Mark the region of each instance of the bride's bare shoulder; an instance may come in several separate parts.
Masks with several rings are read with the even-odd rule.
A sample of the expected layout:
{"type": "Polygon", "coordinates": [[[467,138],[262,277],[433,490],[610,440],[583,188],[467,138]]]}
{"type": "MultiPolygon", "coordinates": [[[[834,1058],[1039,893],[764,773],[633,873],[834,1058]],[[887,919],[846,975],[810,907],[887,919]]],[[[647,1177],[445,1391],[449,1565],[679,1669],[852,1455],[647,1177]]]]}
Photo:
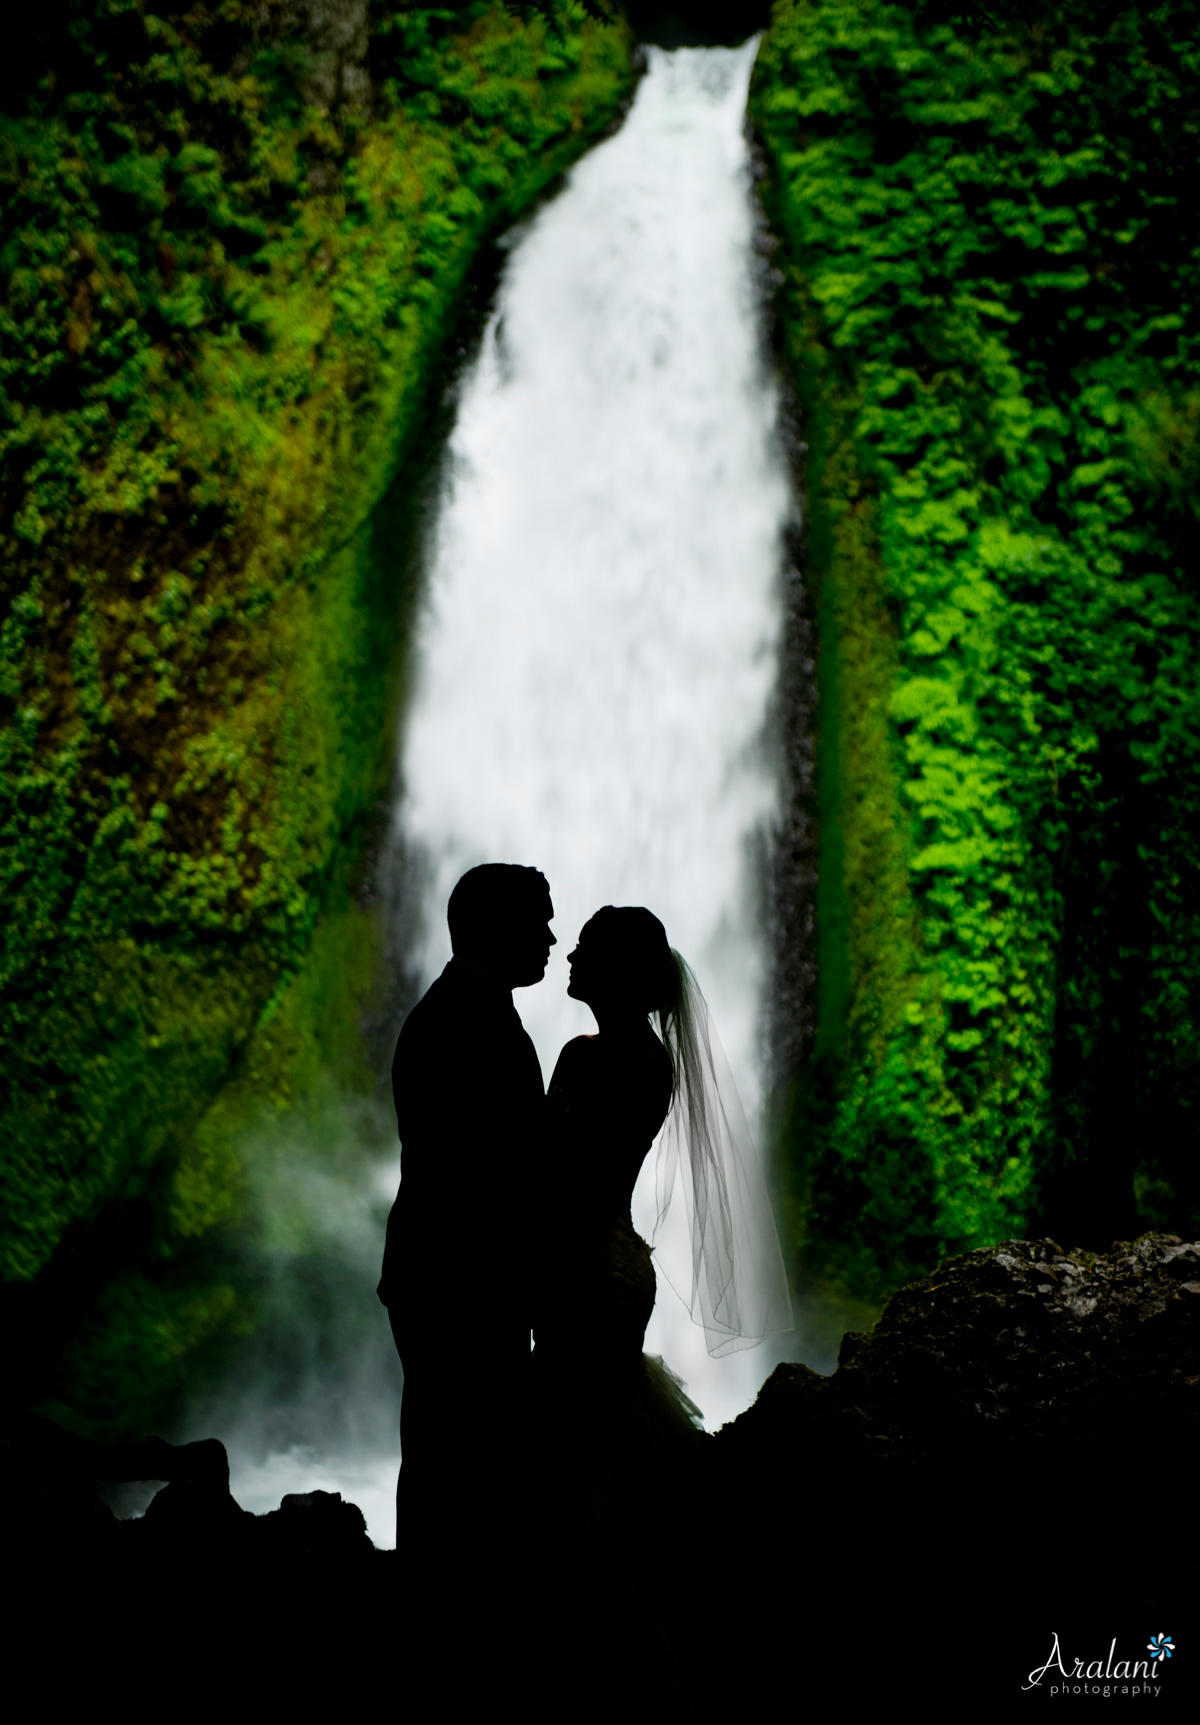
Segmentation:
{"type": "Polygon", "coordinates": [[[569,1082],[571,1074],[582,1070],[594,1054],[598,1040],[596,1036],[579,1035],[567,1042],[560,1051],[551,1080],[551,1086],[560,1085],[564,1082],[569,1082]]]}

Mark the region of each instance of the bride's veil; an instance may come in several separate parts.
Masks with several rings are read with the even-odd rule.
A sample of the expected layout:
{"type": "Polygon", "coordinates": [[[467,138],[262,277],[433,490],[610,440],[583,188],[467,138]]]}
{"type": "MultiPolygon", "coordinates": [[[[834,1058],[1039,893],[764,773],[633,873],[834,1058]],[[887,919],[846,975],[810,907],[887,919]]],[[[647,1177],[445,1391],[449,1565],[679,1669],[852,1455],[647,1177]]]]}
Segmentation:
{"type": "Polygon", "coordinates": [[[764,1173],[726,1058],[695,976],[679,954],[671,950],[678,975],[678,1004],[659,1024],[675,1070],[675,1097],[659,1139],[656,1168],[655,1262],[705,1333],[709,1355],[721,1356],[793,1327],[788,1283],[764,1173]],[[682,1202],[687,1227],[679,1229],[675,1202],[682,1202]]]}

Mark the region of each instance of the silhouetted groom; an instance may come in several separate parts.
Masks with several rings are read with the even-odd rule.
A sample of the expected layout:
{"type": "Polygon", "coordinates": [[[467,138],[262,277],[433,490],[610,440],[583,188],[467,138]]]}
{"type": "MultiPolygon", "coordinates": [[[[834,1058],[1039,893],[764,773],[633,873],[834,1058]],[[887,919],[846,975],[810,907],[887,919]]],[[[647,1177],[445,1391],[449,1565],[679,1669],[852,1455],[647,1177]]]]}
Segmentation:
{"type": "Polygon", "coordinates": [[[397,1500],[398,1545],[432,1571],[493,1545],[520,1499],[523,1397],[530,1352],[528,1180],[542,1123],[544,1088],[538,1057],[512,1003],[511,990],[541,981],[555,937],[547,926],[554,912],[546,879],[533,868],[488,863],[467,872],[454,889],[447,906],[453,957],[402,1026],[391,1074],[402,1151],[402,1181],[389,1220],[379,1296],[387,1308],[404,1372],[401,1424],[402,1462],[397,1500]]]}

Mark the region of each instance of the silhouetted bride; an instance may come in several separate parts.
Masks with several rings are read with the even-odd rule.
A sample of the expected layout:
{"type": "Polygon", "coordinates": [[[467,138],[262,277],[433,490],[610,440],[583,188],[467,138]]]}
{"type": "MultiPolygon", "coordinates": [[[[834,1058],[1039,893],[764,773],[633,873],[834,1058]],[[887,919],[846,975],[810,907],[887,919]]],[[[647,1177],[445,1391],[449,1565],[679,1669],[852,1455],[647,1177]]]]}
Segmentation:
{"type": "Polygon", "coordinates": [[[592,1008],[599,1034],[575,1038],[562,1049],[547,1096],[546,1164],[541,1179],[540,1241],[533,1261],[545,1267],[533,1300],[533,1383],[536,1478],[558,1538],[616,1550],[644,1517],[644,1495],[659,1462],[684,1472],[703,1444],[698,1412],[668,1368],[641,1350],[655,1298],[656,1278],[651,1248],[631,1225],[631,1197],[642,1163],[662,1128],[656,1176],[659,1241],[669,1214],[679,1251],[663,1270],[705,1331],[710,1353],[721,1354],[792,1326],[785,1274],[761,1170],[700,991],[686,963],[670,948],[662,923],[645,908],[607,906],[587,922],[571,955],[569,993],[592,1008]]]}

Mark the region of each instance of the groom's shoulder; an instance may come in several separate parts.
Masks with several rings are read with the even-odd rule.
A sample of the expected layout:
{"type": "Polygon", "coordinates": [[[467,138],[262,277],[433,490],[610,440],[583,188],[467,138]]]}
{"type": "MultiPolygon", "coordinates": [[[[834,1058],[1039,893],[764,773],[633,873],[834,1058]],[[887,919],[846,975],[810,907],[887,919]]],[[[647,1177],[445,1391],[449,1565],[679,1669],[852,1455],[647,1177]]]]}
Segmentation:
{"type": "Polygon", "coordinates": [[[398,1048],[414,1047],[427,1041],[479,1031],[489,1026],[493,1019],[503,1024],[513,1017],[510,998],[487,989],[480,989],[471,972],[451,961],[408,1014],[401,1028],[398,1048]]]}
{"type": "Polygon", "coordinates": [[[407,1014],[400,1031],[401,1041],[419,1039],[436,1030],[440,1021],[457,1015],[463,1009],[451,967],[447,966],[407,1014]]]}

